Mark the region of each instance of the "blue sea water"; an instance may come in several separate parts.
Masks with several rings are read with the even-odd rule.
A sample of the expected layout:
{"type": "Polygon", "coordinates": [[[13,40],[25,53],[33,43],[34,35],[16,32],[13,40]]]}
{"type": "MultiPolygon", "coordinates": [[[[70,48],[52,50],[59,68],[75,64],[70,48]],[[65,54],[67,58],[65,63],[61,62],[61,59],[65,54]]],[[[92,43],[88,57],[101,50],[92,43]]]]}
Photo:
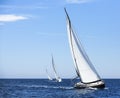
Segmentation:
{"type": "Polygon", "coordinates": [[[0,98],[120,98],[120,79],[106,79],[104,80],[106,84],[106,88],[104,89],[77,89],[73,88],[74,83],[78,80],[71,81],[70,79],[62,79],[64,80],[60,83],[54,81],[50,81],[47,79],[0,79],[0,98]]]}

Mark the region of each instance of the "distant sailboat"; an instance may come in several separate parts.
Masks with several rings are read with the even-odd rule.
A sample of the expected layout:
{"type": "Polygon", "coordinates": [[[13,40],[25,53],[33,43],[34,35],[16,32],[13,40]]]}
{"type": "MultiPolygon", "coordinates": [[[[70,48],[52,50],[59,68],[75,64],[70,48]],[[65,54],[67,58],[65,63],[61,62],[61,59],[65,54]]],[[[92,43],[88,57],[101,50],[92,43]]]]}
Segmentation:
{"type": "Polygon", "coordinates": [[[55,78],[56,83],[57,82],[61,82],[62,80],[58,75],[55,68],[55,65],[54,60],[52,55],[52,67],[54,72],[55,78]]]}
{"type": "Polygon", "coordinates": [[[50,74],[49,76],[48,72],[46,68],[46,73],[49,80],[53,80],[51,76],[50,78],[50,74]]]}
{"type": "Polygon", "coordinates": [[[68,34],[69,42],[70,47],[72,56],[74,63],[76,72],[81,81],[82,82],[79,82],[75,84],[75,88],[84,88],[91,87],[100,88],[104,88],[105,86],[104,82],[103,82],[93,66],[93,65],[87,55],[80,42],[76,34],[73,30],[71,22],[67,12],[65,8],[65,11],[67,19],[67,30],[68,34]]]}

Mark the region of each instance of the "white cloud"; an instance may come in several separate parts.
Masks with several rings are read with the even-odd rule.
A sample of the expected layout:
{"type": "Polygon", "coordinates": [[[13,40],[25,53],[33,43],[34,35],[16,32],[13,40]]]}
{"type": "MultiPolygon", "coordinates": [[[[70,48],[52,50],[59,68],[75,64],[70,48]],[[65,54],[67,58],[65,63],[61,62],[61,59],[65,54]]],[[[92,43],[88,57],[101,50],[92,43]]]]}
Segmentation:
{"type": "Polygon", "coordinates": [[[92,1],[94,0],[66,0],[67,3],[78,3],[76,4],[83,3],[87,3],[92,1]]]}
{"type": "Polygon", "coordinates": [[[48,7],[44,5],[28,5],[26,6],[24,5],[25,6],[21,5],[23,6],[17,5],[19,6],[15,5],[0,5],[0,8],[12,10],[13,9],[19,9],[26,10],[30,10],[34,9],[32,10],[37,9],[47,9],[48,7]]]}
{"type": "Polygon", "coordinates": [[[27,17],[15,15],[9,14],[3,14],[1,15],[0,16],[0,22],[14,22],[15,21],[29,19],[27,17]]]}

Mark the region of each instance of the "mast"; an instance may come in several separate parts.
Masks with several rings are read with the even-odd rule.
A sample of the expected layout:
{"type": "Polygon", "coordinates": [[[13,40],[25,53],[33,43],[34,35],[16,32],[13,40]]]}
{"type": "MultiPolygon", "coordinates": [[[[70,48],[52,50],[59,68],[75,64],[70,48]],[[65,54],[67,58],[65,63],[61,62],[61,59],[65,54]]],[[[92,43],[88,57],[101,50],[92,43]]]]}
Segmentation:
{"type": "MultiPolygon", "coordinates": [[[[75,64],[75,69],[78,76],[79,78],[80,76],[79,69],[78,69],[75,56],[74,55],[72,40],[71,42],[70,39],[72,39],[72,37],[70,36],[69,40],[70,47],[73,59],[73,60],[75,64]]],[[[67,23],[69,23],[69,27],[66,28],[70,30],[72,28],[71,27],[71,22],[68,14],[66,10],[66,8],[64,8],[67,18],[67,23]]],[[[70,35],[71,35],[71,32],[72,31],[70,31],[70,35]]]]}
{"type": "Polygon", "coordinates": [[[81,82],[85,83],[89,83],[97,81],[101,80],[100,79],[100,78],[96,71],[95,72],[95,68],[94,68],[92,63],[91,62],[82,46],[82,43],[81,45],[80,41],[77,36],[75,32],[73,31],[70,19],[66,10],[65,8],[65,11],[67,19],[67,29],[69,41],[69,45],[70,45],[71,52],[73,59],[76,71],[78,76],[80,77],[81,81],[81,82]]]}

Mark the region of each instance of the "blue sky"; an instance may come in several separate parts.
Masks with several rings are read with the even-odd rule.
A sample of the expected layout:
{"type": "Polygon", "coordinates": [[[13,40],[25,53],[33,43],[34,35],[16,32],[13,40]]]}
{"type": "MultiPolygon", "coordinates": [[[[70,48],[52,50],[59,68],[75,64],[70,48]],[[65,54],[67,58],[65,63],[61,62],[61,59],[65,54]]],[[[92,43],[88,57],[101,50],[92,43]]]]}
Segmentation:
{"type": "Polygon", "coordinates": [[[53,54],[56,66],[57,71],[61,77],[66,78],[72,78],[76,75],[69,47],[67,34],[66,27],[66,19],[64,9],[66,7],[70,17],[75,30],[77,33],[88,55],[97,71],[102,78],[120,78],[120,19],[120,0],[58,0],[16,0],[1,0],[0,3],[0,78],[47,78],[46,74],[45,69],[48,68],[50,75],[53,76],[51,65],[51,54],[53,54]]]}

